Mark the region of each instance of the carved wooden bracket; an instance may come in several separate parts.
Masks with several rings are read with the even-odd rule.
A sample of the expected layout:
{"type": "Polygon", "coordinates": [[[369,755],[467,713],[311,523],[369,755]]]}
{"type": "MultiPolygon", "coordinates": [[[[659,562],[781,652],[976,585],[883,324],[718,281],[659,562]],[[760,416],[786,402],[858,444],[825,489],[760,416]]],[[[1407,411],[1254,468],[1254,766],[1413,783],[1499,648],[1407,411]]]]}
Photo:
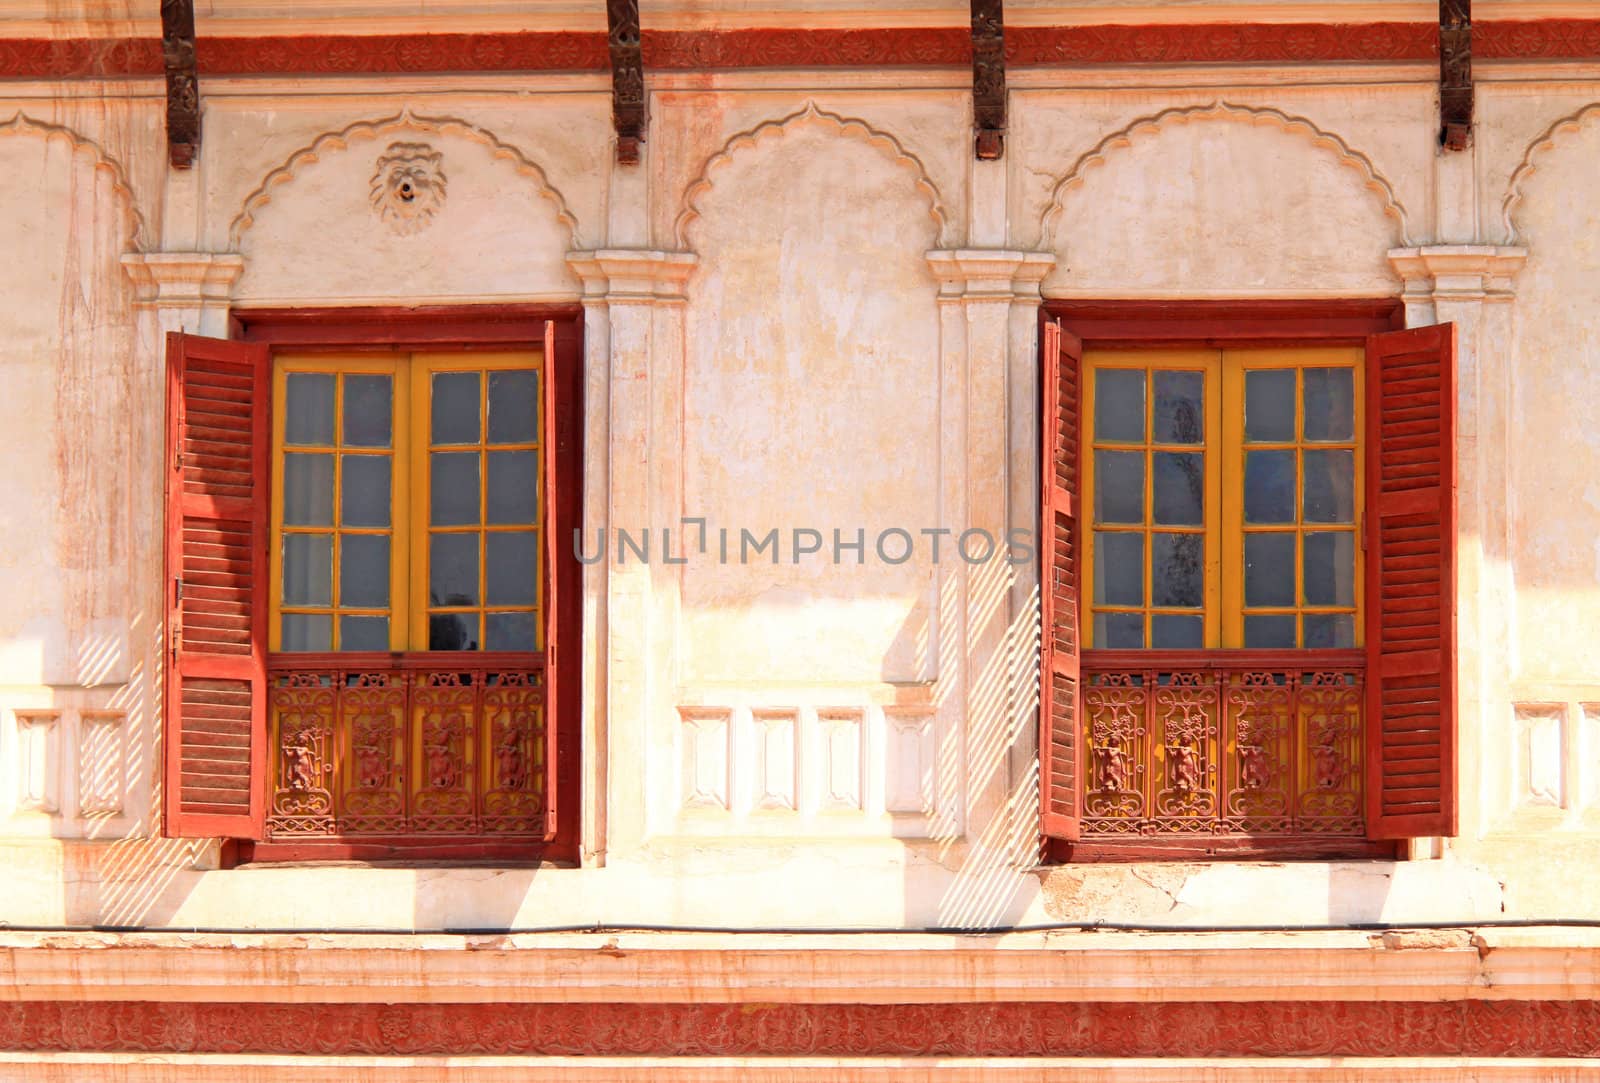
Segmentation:
{"type": "Polygon", "coordinates": [[[645,102],[638,0],[607,0],[608,28],[608,43],[612,76],[614,125],[617,137],[617,160],[619,164],[637,164],[640,160],[640,144],[644,141],[645,123],[645,102]]]}
{"type": "Polygon", "coordinates": [[[976,154],[979,160],[997,160],[1003,156],[1006,121],[1006,89],[1002,0],[971,0],[971,35],[973,59],[973,107],[976,132],[976,154]]]}
{"type": "Polygon", "coordinates": [[[167,100],[166,117],[170,163],[174,168],[186,169],[191,167],[198,152],[201,133],[199,96],[196,57],[194,0],[161,0],[162,34],[162,52],[166,78],[167,100]]]}
{"type": "Polygon", "coordinates": [[[1440,66],[1441,142],[1446,149],[1454,151],[1464,150],[1471,145],[1474,108],[1474,90],[1471,66],[1472,39],[1471,16],[1471,0],[1440,0],[1440,66]]]}

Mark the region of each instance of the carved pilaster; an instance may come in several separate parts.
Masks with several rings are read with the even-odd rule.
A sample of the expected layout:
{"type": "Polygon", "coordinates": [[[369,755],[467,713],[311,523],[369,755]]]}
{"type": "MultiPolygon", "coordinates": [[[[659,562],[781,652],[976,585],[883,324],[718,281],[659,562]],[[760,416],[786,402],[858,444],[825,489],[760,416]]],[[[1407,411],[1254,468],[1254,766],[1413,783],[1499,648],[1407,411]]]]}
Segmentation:
{"type": "Polygon", "coordinates": [[[136,306],[156,310],[161,331],[184,331],[225,338],[233,288],[245,266],[241,255],[192,252],[127,253],[121,261],[136,290],[136,306]]]}
{"type": "Polygon", "coordinates": [[[1501,302],[1511,300],[1513,280],[1527,258],[1527,249],[1515,246],[1439,245],[1391,250],[1388,254],[1391,265],[1403,280],[1407,327],[1447,321],[1452,316],[1439,312],[1439,306],[1467,302],[1501,302]]]}

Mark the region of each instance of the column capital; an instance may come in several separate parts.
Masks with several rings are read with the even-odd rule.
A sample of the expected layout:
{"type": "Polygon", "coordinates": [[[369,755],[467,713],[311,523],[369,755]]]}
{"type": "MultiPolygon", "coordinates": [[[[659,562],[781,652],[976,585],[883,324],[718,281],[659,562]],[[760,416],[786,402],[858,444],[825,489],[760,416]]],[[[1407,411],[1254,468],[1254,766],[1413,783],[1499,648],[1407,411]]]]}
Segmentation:
{"type": "Polygon", "coordinates": [[[1526,248],[1516,246],[1438,245],[1389,250],[1388,257],[1391,265],[1404,281],[1407,300],[1488,301],[1510,300],[1514,279],[1528,257],[1526,248]]]}
{"type": "Polygon", "coordinates": [[[1040,282],[1055,264],[1055,256],[1050,253],[995,249],[949,249],[926,252],[928,264],[940,283],[940,300],[1037,301],[1040,297],[1040,282]]]}
{"type": "Polygon", "coordinates": [[[627,302],[649,304],[682,304],[684,283],[697,265],[698,257],[690,252],[636,249],[603,249],[569,252],[566,258],[569,265],[582,282],[585,303],[627,302]]]}
{"type": "Polygon", "coordinates": [[[160,308],[194,308],[228,304],[235,283],[244,269],[243,256],[230,253],[177,252],[126,253],[121,259],[121,264],[135,286],[138,305],[160,308]]]}

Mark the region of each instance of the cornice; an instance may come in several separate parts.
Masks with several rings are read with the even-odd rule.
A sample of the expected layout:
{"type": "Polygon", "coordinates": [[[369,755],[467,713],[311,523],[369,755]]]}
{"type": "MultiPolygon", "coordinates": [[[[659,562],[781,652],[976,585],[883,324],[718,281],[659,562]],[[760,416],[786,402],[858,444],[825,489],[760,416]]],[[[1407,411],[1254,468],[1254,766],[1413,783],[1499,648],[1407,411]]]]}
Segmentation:
{"type": "Polygon", "coordinates": [[[1052,253],[998,249],[937,249],[926,253],[928,265],[940,282],[940,300],[1037,300],[1040,296],[1040,283],[1056,263],[1052,253]]]}
{"type": "Polygon", "coordinates": [[[698,263],[698,257],[692,252],[634,249],[602,249],[569,252],[566,262],[582,282],[584,303],[607,303],[621,301],[640,303],[682,303],[683,285],[698,263]]]}

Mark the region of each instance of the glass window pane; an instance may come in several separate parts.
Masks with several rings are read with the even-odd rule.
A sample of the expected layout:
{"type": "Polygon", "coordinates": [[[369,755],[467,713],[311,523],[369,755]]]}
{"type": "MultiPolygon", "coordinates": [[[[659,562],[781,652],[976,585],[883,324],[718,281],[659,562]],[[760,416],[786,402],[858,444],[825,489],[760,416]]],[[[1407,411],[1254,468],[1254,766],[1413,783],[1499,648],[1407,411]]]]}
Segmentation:
{"type": "Polygon", "coordinates": [[[450,534],[432,533],[430,537],[429,578],[429,605],[439,607],[472,606],[478,605],[479,533],[450,534]]]}
{"type": "Polygon", "coordinates": [[[431,403],[432,443],[436,445],[457,444],[475,444],[479,442],[480,398],[480,374],[476,372],[442,372],[433,374],[431,403]]]}
{"type": "Polygon", "coordinates": [[[1246,607],[1292,606],[1296,604],[1294,579],[1296,534],[1285,533],[1246,533],[1244,541],[1245,579],[1244,584],[1244,603],[1246,607]]]}
{"type": "Polygon", "coordinates": [[[289,534],[283,536],[283,581],[282,604],[292,606],[331,606],[332,584],[332,536],[325,534],[289,534]]]}
{"type": "Polygon", "coordinates": [[[1245,440],[1257,442],[1293,442],[1295,438],[1295,369],[1267,369],[1246,371],[1245,440]]]}
{"type": "Polygon", "coordinates": [[[1152,537],[1152,605],[1161,607],[1197,608],[1203,605],[1204,536],[1199,534],[1156,533],[1152,537]]]}
{"type": "Polygon", "coordinates": [[[1244,628],[1245,647],[1268,649],[1295,647],[1296,618],[1293,614],[1271,615],[1245,615],[1244,628]]]}
{"type": "Polygon", "coordinates": [[[530,443],[537,441],[539,416],[538,387],[538,373],[533,370],[492,371],[488,378],[488,439],[490,443],[530,443]]]}
{"type": "Polygon", "coordinates": [[[459,613],[429,614],[429,649],[459,651],[478,650],[478,630],[479,614],[475,613],[459,613]]]}
{"type": "Polygon", "coordinates": [[[538,649],[538,619],[535,613],[490,613],[486,615],[485,649],[491,651],[533,651],[538,649]]]}
{"type": "Polygon", "coordinates": [[[1144,443],[1146,438],[1145,419],[1145,374],[1143,370],[1102,368],[1096,369],[1095,386],[1095,422],[1094,437],[1098,441],[1144,443]]]}
{"type": "Polygon", "coordinates": [[[390,647],[388,618],[371,616],[347,616],[340,617],[340,651],[388,651],[390,647]]]}
{"type": "Polygon", "coordinates": [[[1204,443],[1204,374],[1200,372],[1168,371],[1157,370],[1152,375],[1154,396],[1153,441],[1159,443],[1198,444],[1204,443]]]}
{"type": "Polygon", "coordinates": [[[341,522],[343,526],[372,528],[389,526],[391,518],[391,458],[386,455],[346,455],[341,457],[342,481],[340,488],[341,522]]]}
{"type": "Polygon", "coordinates": [[[1145,465],[1145,453],[1141,451],[1130,452],[1098,450],[1094,452],[1096,469],[1094,494],[1095,518],[1097,523],[1142,524],[1144,520],[1143,508],[1145,491],[1144,469],[1145,465]]]}
{"type": "Polygon", "coordinates": [[[1094,580],[1094,604],[1138,606],[1144,605],[1144,536],[1139,533],[1121,533],[1095,532],[1094,580]]]}
{"type": "Polygon", "coordinates": [[[537,521],[539,460],[537,451],[496,451],[488,453],[487,522],[494,524],[530,524],[537,521]]]}
{"type": "Polygon", "coordinates": [[[1151,647],[1155,649],[1199,649],[1204,647],[1204,618],[1199,615],[1191,615],[1156,613],[1151,616],[1151,647]]]}
{"type": "Polygon", "coordinates": [[[1249,524],[1278,524],[1295,522],[1295,452],[1291,450],[1252,451],[1245,454],[1244,505],[1245,522],[1249,524]]]}
{"type": "Polygon", "coordinates": [[[1308,614],[1304,616],[1305,647],[1331,649],[1355,647],[1354,626],[1354,617],[1350,614],[1308,614]]]}
{"type": "Polygon", "coordinates": [[[537,604],[540,571],[538,533],[530,531],[492,532],[486,535],[486,604],[514,606],[537,604]]]}
{"type": "Polygon", "coordinates": [[[1355,606],[1355,541],[1354,532],[1308,532],[1304,537],[1303,573],[1305,604],[1319,606],[1355,606]]]}
{"type": "Polygon", "coordinates": [[[330,651],[332,647],[332,616],[324,614],[304,614],[286,613],[281,615],[281,649],[285,651],[330,651]]]}
{"type": "Polygon", "coordinates": [[[1204,453],[1154,452],[1153,457],[1153,522],[1164,525],[1202,525],[1204,508],[1204,453]]]}
{"type": "Polygon", "coordinates": [[[336,378],[333,374],[310,373],[289,373],[286,377],[285,428],[285,445],[301,445],[330,446],[334,445],[335,385],[336,378]]]}
{"type": "Polygon", "coordinates": [[[345,378],[343,406],[344,410],[342,442],[344,446],[389,448],[392,438],[392,378],[387,375],[349,374],[345,378]]]}
{"type": "Polygon", "coordinates": [[[1304,417],[1303,428],[1305,441],[1345,441],[1354,439],[1354,403],[1353,370],[1348,368],[1306,368],[1302,373],[1304,417]]]}
{"type": "Polygon", "coordinates": [[[1135,613],[1095,613],[1094,618],[1094,646],[1100,649],[1139,649],[1144,647],[1144,615],[1135,613]]]}
{"type": "Polygon", "coordinates": [[[340,538],[340,606],[352,608],[387,608],[389,601],[390,569],[390,538],[386,535],[369,535],[351,534],[340,538]]]}
{"type": "Polygon", "coordinates": [[[479,523],[479,471],[480,455],[476,452],[435,453],[430,453],[430,524],[436,526],[475,525],[479,523]]]}
{"type": "Polygon", "coordinates": [[[334,487],[334,455],[292,453],[284,455],[283,484],[283,524],[291,526],[332,526],[334,487]]]}
{"type": "Polygon", "coordinates": [[[1308,450],[1304,452],[1304,521],[1320,523],[1354,523],[1354,454],[1352,450],[1330,449],[1326,450],[1308,450]]]}

